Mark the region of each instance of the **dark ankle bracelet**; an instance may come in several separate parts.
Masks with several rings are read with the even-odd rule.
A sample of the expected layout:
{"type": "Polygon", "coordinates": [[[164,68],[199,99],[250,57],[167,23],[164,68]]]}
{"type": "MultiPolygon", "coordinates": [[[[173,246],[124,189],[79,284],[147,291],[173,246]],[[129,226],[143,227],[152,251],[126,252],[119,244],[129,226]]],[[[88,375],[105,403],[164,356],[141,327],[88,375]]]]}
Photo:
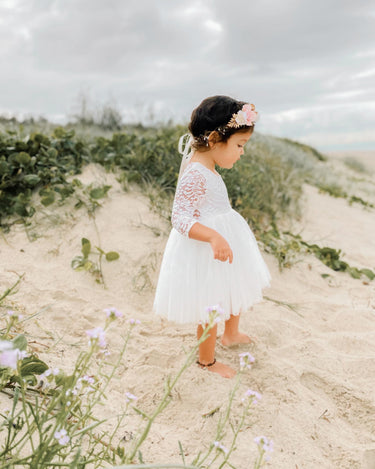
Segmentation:
{"type": "Polygon", "coordinates": [[[211,363],[207,364],[203,364],[198,360],[195,362],[199,365],[205,368],[205,367],[209,367],[213,366],[216,362],[216,358],[213,359],[215,360],[211,363]]]}

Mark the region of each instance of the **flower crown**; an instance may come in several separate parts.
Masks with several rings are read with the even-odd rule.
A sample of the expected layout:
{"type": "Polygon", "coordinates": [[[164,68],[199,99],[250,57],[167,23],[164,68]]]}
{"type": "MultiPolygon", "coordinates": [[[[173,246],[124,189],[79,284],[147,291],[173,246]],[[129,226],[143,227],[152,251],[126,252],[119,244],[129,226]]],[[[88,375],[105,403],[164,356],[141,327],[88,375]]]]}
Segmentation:
{"type": "MultiPolygon", "coordinates": [[[[224,135],[228,129],[233,128],[239,128],[242,126],[247,126],[252,127],[259,118],[259,113],[255,109],[255,105],[247,103],[242,106],[242,108],[236,113],[232,114],[232,116],[228,123],[224,125],[217,128],[216,131],[224,135]]],[[[212,132],[208,131],[204,134],[194,138],[194,140],[203,142],[206,146],[210,145],[208,144],[209,138],[207,134],[212,132]]]]}
{"type": "Polygon", "coordinates": [[[246,103],[237,113],[232,114],[232,116],[228,123],[224,125],[217,128],[216,130],[221,134],[225,134],[227,129],[232,128],[239,128],[242,126],[248,126],[252,127],[259,118],[259,113],[255,109],[255,105],[246,103]]]}
{"type": "Polygon", "coordinates": [[[249,126],[253,126],[256,121],[260,118],[257,111],[256,113],[254,104],[244,104],[241,110],[233,114],[229,122],[225,127],[234,128],[238,128],[244,125],[249,126]]]}

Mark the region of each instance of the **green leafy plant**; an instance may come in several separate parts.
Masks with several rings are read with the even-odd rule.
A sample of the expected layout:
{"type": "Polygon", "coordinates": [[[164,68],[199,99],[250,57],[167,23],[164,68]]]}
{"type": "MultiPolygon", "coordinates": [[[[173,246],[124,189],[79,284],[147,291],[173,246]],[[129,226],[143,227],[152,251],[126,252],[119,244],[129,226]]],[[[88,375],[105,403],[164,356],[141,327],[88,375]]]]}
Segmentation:
{"type": "Polygon", "coordinates": [[[282,269],[291,267],[296,261],[297,256],[303,251],[301,243],[293,236],[288,236],[288,233],[280,233],[276,226],[273,222],[271,230],[264,230],[258,229],[260,240],[263,242],[265,251],[273,254],[278,261],[279,271],[282,271],[282,269]]]}
{"type": "Polygon", "coordinates": [[[359,197],[354,195],[349,196],[349,194],[342,189],[338,184],[334,184],[321,184],[317,185],[319,191],[323,193],[327,193],[333,197],[340,198],[344,198],[348,200],[349,205],[352,205],[353,203],[357,203],[369,208],[375,208],[374,204],[370,203],[371,202],[366,201],[359,197]]]}
{"type": "Polygon", "coordinates": [[[95,186],[92,183],[86,186],[85,186],[77,179],[73,179],[72,184],[77,187],[76,194],[77,201],[75,204],[75,208],[78,209],[85,206],[90,217],[94,218],[94,214],[97,208],[101,206],[100,202],[98,200],[105,197],[112,186],[109,185],[95,186]]]}
{"type": "Polygon", "coordinates": [[[351,205],[354,203],[358,203],[364,206],[364,207],[373,208],[371,209],[375,208],[375,205],[369,202],[364,200],[362,198],[353,195],[348,198],[349,205],[351,205]]]}
{"type": "Polygon", "coordinates": [[[104,278],[102,270],[102,261],[103,257],[109,262],[119,259],[120,255],[114,251],[105,252],[99,247],[95,245],[96,252],[92,250],[91,246],[91,242],[86,238],[82,238],[81,241],[82,246],[81,251],[83,255],[74,257],[71,263],[72,268],[77,271],[87,271],[93,274],[95,277],[96,282],[101,283],[105,285],[104,278]],[[95,261],[88,257],[91,255],[98,255],[98,259],[99,260],[95,261]]]}
{"type": "Polygon", "coordinates": [[[15,336],[10,331],[23,317],[12,310],[8,310],[6,314],[6,325],[0,337],[0,391],[5,388],[14,387],[16,384],[21,385],[25,382],[27,386],[31,385],[34,386],[37,382],[36,375],[41,374],[49,367],[33,353],[27,354],[27,340],[24,334],[19,334],[15,336]]]}
{"type": "Polygon", "coordinates": [[[306,248],[306,252],[314,254],[321,262],[330,268],[335,271],[347,272],[354,278],[359,279],[365,276],[371,281],[375,278],[375,270],[368,268],[359,268],[351,266],[340,258],[341,249],[336,250],[336,249],[329,247],[321,247],[316,244],[310,244],[302,240],[301,235],[295,235],[289,232],[285,232],[285,235],[291,236],[297,241],[297,245],[303,246],[306,248]]]}
{"type": "Polygon", "coordinates": [[[7,227],[6,218],[13,215],[23,218],[30,217],[35,213],[35,209],[31,204],[31,197],[33,192],[38,190],[41,197],[41,203],[46,206],[54,202],[56,194],[60,194],[60,202],[74,193],[74,187],[67,181],[67,175],[79,173],[88,153],[87,149],[80,140],[74,140],[74,130],[69,130],[59,127],[54,130],[51,138],[37,132],[32,133],[24,138],[19,138],[16,133],[9,131],[5,134],[0,134],[0,225],[7,227]]]}

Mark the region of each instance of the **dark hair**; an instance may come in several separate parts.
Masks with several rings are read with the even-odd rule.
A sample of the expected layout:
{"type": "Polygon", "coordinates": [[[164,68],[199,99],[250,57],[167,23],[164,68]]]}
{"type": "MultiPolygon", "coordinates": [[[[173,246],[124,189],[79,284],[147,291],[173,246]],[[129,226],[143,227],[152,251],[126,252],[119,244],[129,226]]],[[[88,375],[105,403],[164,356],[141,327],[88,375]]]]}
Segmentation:
{"type": "Polygon", "coordinates": [[[226,142],[234,133],[243,133],[254,130],[254,124],[252,127],[244,125],[239,128],[228,128],[222,129],[230,120],[232,115],[238,112],[246,102],[236,100],[227,96],[218,95],[204,99],[197,108],[193,110],[188,128],[194,139],[192,146],[194,150],[205,151],[209,150],[208,141],[208,136],[213,132],[211,139],[213,143],[226,142]]]}

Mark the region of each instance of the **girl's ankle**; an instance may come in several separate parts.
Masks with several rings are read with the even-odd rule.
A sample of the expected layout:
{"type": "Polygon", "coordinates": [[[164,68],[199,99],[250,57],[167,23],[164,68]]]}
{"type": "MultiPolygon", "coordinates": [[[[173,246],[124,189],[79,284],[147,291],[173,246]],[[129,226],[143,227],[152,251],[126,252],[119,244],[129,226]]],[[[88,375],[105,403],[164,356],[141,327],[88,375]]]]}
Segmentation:
{"type": "Polygon", "coordinates": [[[204,360],[198,359],[196,362],[199,366],[204,367],[208,367],[213,366],[216,362],[216,358],[211,359],[213,360],[204,360]]]}

